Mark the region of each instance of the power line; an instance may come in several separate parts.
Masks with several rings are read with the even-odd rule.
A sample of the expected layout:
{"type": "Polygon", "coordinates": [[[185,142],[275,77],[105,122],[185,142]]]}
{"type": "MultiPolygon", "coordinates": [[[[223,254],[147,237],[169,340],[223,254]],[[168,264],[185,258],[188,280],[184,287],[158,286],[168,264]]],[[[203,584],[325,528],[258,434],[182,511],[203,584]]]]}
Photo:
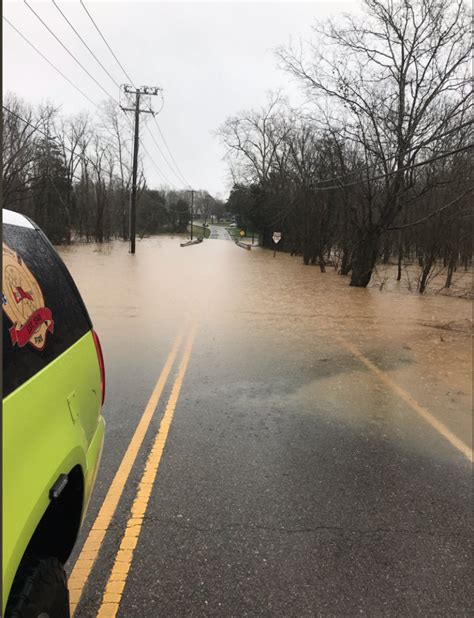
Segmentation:
{"type": "Polygon", "coordinates": [[[191,187],[191,186],[184,175],[182,173],[172,154],[162,131],[160,127],[156,118],[155,116],[154,118],[155,122],[164,144],[171,158],[174,163],[179,174],[184,181],[187,186],[191,187]]]}
{"type": "MultiPolygon", "coordinates": [[[[101,30],[94,19],[82,0],[80,0],[80,3],[93,25],[96,30],[102,39],[117,63],[121,69],[125,76],[134,87],[135,88],[134,82],[127,72],[107,41],[101,30]]],[[[158,166],[145,147],[141,139],[139,137],[139,141],[141,146],[156,169],[161,177],[162,176],[165,181],[166,182],[176,189],[175,185],[170,181],[162,170],[158,166]]],[[[132,125],[131,121],[127,116],[130,126],[132,125]]]]}
{"type": "Polygon", "coordinates": [[[3,16],[3,18],[25,42],[29,45],[54,69],[72,86],[93,105],[99,109],[99,106],[72,81],[54,64],[28,39],[23,35],[9,19],[3,16]]]}
{"type": "MultiPolygon", "coordinates": [[[[95,102],[52,62],[28,39],[21,32],[9,19],[4,16],[2,17],[24,41],[29,45],[53,68],[58,72],[60,76],[64,79],[77,91],[95,107],[101,112],[102,111],[99,105],[95,102]]],[[[140,140],[141,145],[152,163],[161,175],[162,173],[154,160],[145,148],[140,140]]],[[[124,113],[131,128],[132,128],[131,120],[127,116],[125,112],[124,113]]],[[[5,108],[12,113],[12,111],[5,108]]],[[[21,120],[26,121],[20,117],[21,120]]]]}
{"type": "MultiPolygon", "coordinates": [[[[474,144],[470,144],[441,154],[426,160],[421,161],[417,163],[377,176],[356,181],[342,185],[335,185],[328,187],[314,187],[314,191],[339,190],[350,186],[354,186],[363,183],[382,179],[395,174],[399,172],[422,166],[468,150],[474,146],[474,144]]],[[[286,209],[274,220],[273,224],[283,221],[290,212],[291,209],[286,209]]]]}
{"type": "MultiPolygon", "coordinates": [[[[399,155],[408,153],[422,148],[429,144],[455,132],[459,131],[473,124],[474,120],[470,120],[450,129],[438,135],[432,137],[417,145],[411,147],[403,151],[396,152],[391,156],[387,160],[396,159],[399,155]]],[[[331,182],[343,179],[353,175],[367,171],[376,167],[376,164],[372,164],[338,176],[318,181],[318,183],[322,183],[331,182]]]]}
{"type": "MultiPolygon", "coordinates": [[[[135,84],[127,72],[107,41],[101,30],[90,13],[82,0],[79,1],[94,26],[125,76],[134,87],[135,89],[135,84]]],[[[163,141],[175,165],[178,172],[177,176],[161,150],[149,128],[147,127],[158,149],[164,160],[170,169],[176,176],[180,182],[184,182],[184,184],[190,186],[190,184],[182,174],[170,150],[154,114],[154,118],[163,141]]],[[[166,181],[173,186],[162,170],[159,169],[154,160],[152,160],[155,166],[166,181]]],[[[141,145],[143,146],[142,142],[140,141],[141,145]]]]}
{"type": "MultiPolygon", "coordinates": [[[[102,111],[99,105],[96,103],[70,79],[54,64],[32,43],[4,16],[3,17],[7,22],[17,33],[21,38],[25,41],[53,68],[71,85],[95,107],[100,111],[102,111]]],[[[115,100],[113,96],[105,90],[75,57],[35,11],[29,6],[26,0],[24,2],[47,29],[56,39],[61,45],[74,59],[81,67],[102,89],[112,100],[115,100]]],[[[141,140],[139,141],[148,157],[158,172],[165,180],[169,184],[175,188],[174,184],[169,181],[144,146],[141,140]]],[[[86,7],[83,8],[87,11],[86,7]]],[[[102,65],[103,64],[98,61],[102,65]]]]}
{"type": "Polygon", "coordinates": [[[79,1],[97,31],[120,67],[130,83],[135,87],[134,83],[115,54],[110,46],[99,28],[82,0],[79,1]]]}
{"type": "Polygon", "coordinates": [[[178,190],[175,184],[170,181],[169,180],[158,166],[155,161],[150,155],[148,151],[143,143],[141,139],[140,140],[140,144],[142,148],[145,152],[155,167],[158,172],[163,178],[174,190],[178,190]]]}
{"type": "Polygon", "coordinates": [[[83,153],[78,153],[64,144],[59,143],[56,137],[49,134],[39,128],[39,126],[34,124],[12,110],[6,106],[2,104],[2,108],[9,113],[27,125],[31,127],[38,132],[48,139],[54,141],[59,148],[63,148],[72,154],[77,156],[83,160],[92,164],[95,165],[93,161],[83,153]]]}
{"type": "MultiPolygon", "coordinates": [[[[151,137],[162,157],[165,162],[176,177],[179,181],[180,183],[184,181],[178,176],[169,163],[163,153],[155,137],[151,131],[148,125],[146,125],[146,127],[151,137]]],[[[162,172],[162,173],[166,180],[166,178],[164,172],[162,172]]],[[[187,184],[189,183],[185,183],[185,185],[187,184]]]]}
{"type": "MultiPolygon", "coordinates": [[[[56,143],[58,147],[63,148],[72,154],[76,155],[83,160],[92,164],[95,165],[93,161],[86,155],[82,153],[78,153],[73,150],[64,144],[59,143],[55,137],[50,135],[44,131],[38,126],[29,121],[6,106],[2,104],[2,108],[9,113],[27,125],[31,127],[45,137],[52,140],[56,143]]],[[[156,165],[153,158],[151,157],[143,144],[140,139],[140,143],[143,149],[153,163],[156,165]]],[[[176,187],[172,183],[168,183],[175,189],[176,191],[176,187]]],[[[156,168],[160,171],[158,167],[156,168]]]]}
{"type": "MultiPolygon", "coordinates": [[[[176,188],[165,176],[158,166],[155,160],[151,156],[145,147],[141,138],[139,136],[139,141],[140,145],[145,152],[148,157],[153,165],[154,165],[160,176],[163,176],[164,180],[174,188],[176,188]]],[[[124,109],[120,107],[121,111],[123,112],[131,130],[133,133],[133,125],[132,121],[128,116],[124,109]]]]}
{"type": "Polygon", "coordinates": [[[99,87],[109,98],[114,99],[114,98],[93,76],[67,47],[32,7],[28,4],[27,0],[24,0],[24,3],[37,18],[48,31],[83,70],[99,87]]]}
{"type": "Polygon", "coordinates": [[[441,154],[426,160],[421,161],[380,175],[369,178],[366,178],[341,185],[335,185],[327,187],[315,187],[314,190],[321,191],[344,188],[367,182],[383,179],[396,174],[400,172],[405,171],[428,164],[447,157],[467,150],[473,147],[474,143],[469,145],[450,151],[441,154]]]}
{"type": "Polygon", "coordinates": [[[120,89],[120,85],[111,74],[108,70],[102,63],[86,42],[81,36],[74,26],[61,9],[55,0],[52,0],[53,4],[65,20],[76,35],[94,58],[96,61],[108,76],[114,83],[120,89]]]}
{"type": "Polygon", "coordinates": [[[465,197],[474,191],[474,187],[471,187],[463,193],[442,207],[426,216],[423,217],[413,222],[401,225],[388,227],[386,231],[402,230],[410,227],[414,227],[429,220],[434,217],[440,214],[463,199],[465,197]]]}
{"type": "MultiPolygon", "coordinates": [[[[135,85],[133,81],[110,46],[105,37],[82,0],[79,1],[97,31],[126,77],[135,88],[135,85]]],[[[159,126],[155,115],[154,118],[166,148],[178,172],[177,178],[180,178],[180,182],[183,180],[185,185],[191,186],[182,173],[173,156],[162,132],[159,126]]],[[[160,153],[167,164],[174,173],[174,171],[158,146],[160,153]]],[[[164,176],[163,172],[160,173],[164,176]]]]}

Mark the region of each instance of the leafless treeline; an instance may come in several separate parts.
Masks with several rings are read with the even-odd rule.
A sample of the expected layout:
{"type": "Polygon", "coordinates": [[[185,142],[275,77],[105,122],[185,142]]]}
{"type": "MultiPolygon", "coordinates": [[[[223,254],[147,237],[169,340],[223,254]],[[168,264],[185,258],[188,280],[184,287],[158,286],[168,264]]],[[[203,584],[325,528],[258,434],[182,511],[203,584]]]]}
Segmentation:
{"type": "Polygon", "coordinates": [[[419,290],[423,293],[435,265],[441,261],[447,268],[446,286],[450,286],[453,272],[460,265],[467,268],[472,259],[472,211],[470,204],[472,190],[471,137],[470,43],[469,16],[463,0],[364,0],[365,16],[360,19],[348,16],[338,24],[327,22],[313,26],[314,39],[311,44],[279,49],[277,55],[282,68],[299,80],[307,95],[307,103],[295,111],[280,94],[271,94],[266,107],[229,118],[218,130],[227,148],[234,185],[228,204],[240,218],[240,224],[260,229],[265,244],[270,245],[272,230],[283,232],[284,249],[302,255],[305,264],[318,264],[323,271],[329,261],[335,261],[341,275],[351,273],[351,286],[367,286],[377,261],[397,260],[399,279],[404,261],[417,261],[420,266],[419,290]]]}
{"type": "MultiPolygon", "coordinates": [[[[119,108],[111,103],[103,105],[101,115],[93,118],[83,113],[65,120],[51,103],[34,109],[11,93],[4,98],[2,116],[3,206],[31,216],[45,231],[54,243],[69,243],[73,238],[101,242],[114,238],[128,239],[131,174],[131,129],[119,108]]],[[[138,177],[137,231],[141,235],[164,231],[185,232],[190,218],[190,192],[185,190],[151,189],[147,185],[143,166],[140,162],[138,177]]],[[[195,196],[195,209],[215,214],[223,210],[223,206],[205,191],[196,191],[195,196]]]]}

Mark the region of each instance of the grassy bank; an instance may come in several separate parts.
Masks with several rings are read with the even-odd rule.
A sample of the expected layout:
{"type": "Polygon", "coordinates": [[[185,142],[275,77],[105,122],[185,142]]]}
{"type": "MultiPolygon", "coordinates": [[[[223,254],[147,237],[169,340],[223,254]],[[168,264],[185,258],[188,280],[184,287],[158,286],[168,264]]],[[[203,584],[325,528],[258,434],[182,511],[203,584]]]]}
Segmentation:
{"type": "MultiPolygon", "coordinates": [[[[193,238],[201,237],[208,238],[210,237],[210,231],[208,227],[204,228],[201,226],[193,224],[193,238]],[[203,229],[204,231],[204,236],[203,233],[203,229]]],[[[189,224],[187,229],[189,234],[191,231],[191,227],[189,224]]]]}

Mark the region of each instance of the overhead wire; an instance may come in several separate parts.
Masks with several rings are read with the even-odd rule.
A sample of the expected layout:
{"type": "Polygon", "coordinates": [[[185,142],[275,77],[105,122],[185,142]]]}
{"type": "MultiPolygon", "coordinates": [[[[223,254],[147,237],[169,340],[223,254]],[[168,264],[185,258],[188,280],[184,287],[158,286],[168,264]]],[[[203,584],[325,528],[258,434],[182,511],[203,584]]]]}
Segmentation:
{"type": "MultiPolygon", "coordinates": [[[[398,151],[385,160],[390,160],[395,159],[402,154],[406,154],[415,150],[419,150],[431,143],[451,134],[461,130],[473,124],[474,120],[469,120],[446,131],[440,134],[433,136],[421,143],[408,148],[403,151],[398,151]]],[[[321,180],[317,183],[324,183],[337,181],[359,173],[362,173],[375,168],[378,164],[371,164],[344,174],[321,180]]]]}
{"type": "MultiPolygon", "coordinates": [[[[438,155],[390,172],[378,175],[373,177],[361,179],[353,182],[339,185],[335,185],[328,187],[314,187],[313,190],[317,191],[338,190],[364,183],[382,179],[396,174],[400,172],[423,166],[436,161],[441,160],[459,153],[464,152],[470,149],[474,146],[474,142],[465,146],[449,151],[447,151],[438,155]]],[[[281,212],[273,223],[282,222],[290,212],[290,209],[286,209],[282,212],[281,212]]]]}
{"type": "MultiPolygon", "coordinates": [[[[171,171],[176,177],[179,181],[181,183],[183,182],[181,178],[178,176],[169,163],[163,153],[155,137],[151,131],[147,123],[146,125],[145,125],[149,133],[149,134],[163,159],[168,166],[171,171]]],[[[189,183],[184,183],[187,184],[189,183]]]]}
{"type": "Polygon", "coordinates": [[[58,142],[56,137],[49,134],[42,130],[39,126],[34,124],[9,108],[2,104],[2,108],[9,113],[27,125],[32,127],[36,131],[41,134],[48,139],[54,141],[59,148],[63,148],[72,154],[77,156],[83,160],[90,163],[94,166],[94,162],[86,155],[82,153],[77,153],[66,145],[58,142]]]}
{"type": "MultiPolygon", "coordinates": [[[[136,89],[134,82],[129,75],[116,55],[94,19],[82,0],[80,0],[80,3],[86,13],[97,31],[124,74],[134,88],[136,89]]],[[[174,158],[163,134],[156,118],[156,114],[153,114],[158,130],[166,148],[178,172],[177,178],[190,188],[191,186],[182,173],[174,158]]],[[[159,147],[158,146],[160,153],[168,166],[175,173],[159,147]]],[[[160,173],[164,176],[163,172],[160,173]]]]}
{"type": "Polygon", "coordinates": [[[470,188],[437,210],[432,212],[425,216],[410,223],[405,224],[396,226],[390,226],[386,229],[389,231],[400,230],[405,229],[410,227],[414,227],[434,217],[439,215],[460,201],[465,197],[474,191],[474,187],[470,187],[470,188]]]}
{"type": "MultiPolygon", "coordinates": [[[[94,19],[82,0],[80,0],[80,3],[93,25],[107,47],[120,68],[133,87],[136,89],[134,82],[125,69],[110,45],[94,19]]],[[[145,147],[141,138],[139,138],[140,144],[145,152],[148,156],[159,173],[170,185],[175,187],[174,183],[170,182],[166,175],[159,167],[154,159],[150,155],[145,147]]],[[[165,161],[172,171],[173,171],[160,149],[159,149],[165,161]]],[[[182,182],[181,178],[179,181],[182,182]]],[[[149,128],[148,130],[151,134],[149,128]]]]}
{"type": "MultiPolygon", "coordinates": [[[[403,171],[424,165],[468,149],[473,145],[469,145],[440,155],[436,157],[376,176],[355,181],[342,185],[346,187],[353,186],[370,181],[379,180],[403,171]]],[[[110,99],[116,100],[91,74],[51,29],[32,7],[24,0],[24,3],[49,32],[82,69],[102,90],[110,99]]],[[[24,40],[53,68],[71,85],[83,96],[98,109],[101,108],[56,66],[4,16],[5,20],[16,32],[24,40]]],[[[160,153],[170,169],[185,185],[191,186],[181,171],[169,147],[165,137],[160,127],[155,115],[154,120],[160,135],[178,173],[173,170],[150,130],[148,129],[160,153]]],[[[133,85],[133,81],[110,46],[82,0],[79,1],[81,5],[121,69],[133,85]]],[[[114,83],[119,86],[118,82],[114,79],[80,35],[58,6],[56,2],[52,0],[55,6],[82,42],[114,83]]],[[[409,152],[423,147],[434,141],[472,124],[471,120],[404,151],[409,152]]],[[[343,179],[373,168],[375,166],[368,166],[342,175],[318,181],[321,184],[343,179]]],[[[172,184],[150,155],[139,138],[144,150],[159,172],[169,184],[172,184]]],[[[314,187],[317,191],[339,189],[340,185],[325,187],[314,187]]],[[[397,154],[393,154],[390,159],[396,158],[397,154]]]]}
{"type": "Polygon", "coordinates": [[[52,2],[55,7],[59,12],[79,39],[87,49],[93,57],[103,70],[118,88],[120,88],[120,85],[117,81],[103,64],[87,43],[80,34],[62,10],[56,1],[57,0],[52,0],[52,2]]]}
{"type": "Polygon", "coordinates": [[[449,151],[443,153],[432,158],[408,165],[380,175],[362,179],[348,183],[326,187],[314,187],[314,190],[319,191],[324,191],[349,187],[364,183],[383,179],[396,174],[400,172],[410,170],[414,168],[429,164],[429,163],[434,162],[464,151],[468,150],[474,146],[474,144],[472,143],[465,146],[449,151]]]}
{"type": "Polygon", "coordinates": [[[110,99],[115,99],[103,86],[83,65],[54,32],[46,23],[36,11],[28,4],[27,0],[23,0],[25,4],[29,9],[55,39],[82,69],[110,99]]]}
{"type": "Polygon", "coordinates": [[[140,138],[140,144],[142,148],[148,156],[157,170],[160,174],[171,187],[175,190],[177,190],[177,189],[176,185],[169,180],[163,172],[158,166],[155,161],[150,155],[148,151],[143,143],[140,138]]]}
{"type": "Polygon", "coordinates": [[[128,74],[108,43],[104,36],[99,28],[82,0],[79,1],[97,31],[114,58],[131,84],[135,87],[133,81],[128,74]]]}
{"type": "Polygon", "coordinates": [[[178,172],[183,181],[190,187],[191,187],[190,183],[189,182],[183,174],[180,169],[170,149],[156,117],[155,115],[154,118],[158,130],[165,146],[178,172]]]}
{"type": "MultiPolygon", "coordinates": [[[[82,153],[78,153],[73,150],[66,145],[58,142],[56,137],[50,135],[44,131],[37,125],[34,124],[23,117],[6,106],[2,105],[3,109],[23,122],[41,134],[48,139],[53,140],[59,148],[63,148],[69,152],[78,156],[82,160],[91,163],[93,166],[95,162],[86,155],[82,153]]],[[[146,153],[149,157],[152,162],[155,162],[146,150],[145,146],[142,143],[142,146],[146,153]]]]}
{"type": "Polygon", "coordinates": [[[28,39],[25,37],[7,17],[3,16],[3,18],[23,40],[35,50],[43,59],[65,79],[70,85],[84,97],[94,106],[100,109],[99,106],[70,79],[53,63],[28,39]]]}
{"type": "MultiPolygon", "coordinates": [[[[95,102],[80,88],[66,75],[37,48],[9,19],[3,16],[3,18],[25,42],[26,42],[53,68],[77,91],[84,97],[97,109],[102,112],[100,105],[95,102]]],[[[154,160],[144,146],[140,138],[140,144],[150,160],[161,176],[165,177],[154,160]]],[[[125,111],[124,114],[132,130],[134,129],[131,122],[125,111]]],[[[116,99],[107,93],[109,97],[117,103],[116,99]]],[[[49,27],[45,24],[49,31],[57,38],[55,34],[51,31],[49,27]]],[[[165,179],[165,182],[171,183],[165,179]]]]}

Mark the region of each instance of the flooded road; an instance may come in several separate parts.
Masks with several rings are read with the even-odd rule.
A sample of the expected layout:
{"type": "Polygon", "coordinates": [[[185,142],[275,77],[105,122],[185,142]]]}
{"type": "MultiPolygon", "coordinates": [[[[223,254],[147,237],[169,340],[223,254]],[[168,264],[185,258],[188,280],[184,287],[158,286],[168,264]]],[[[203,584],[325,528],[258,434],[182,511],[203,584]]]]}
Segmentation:
{"type": "Polygon", "coordinates": [[[156,237],[137,242],[137,255],[131,256],[125,243],[67,246],[60,250],[78,285],[102,341],[107,369],[106,438],[101,469],[83,535],[70,564],[71,597],[77,616],[288,615],[452,615],[472,612],[472,587],[470,575],[472,394],[471,303],[461,299],[350,288],[346,279],[301,265],[300,259],[259,249],[244,251],[231,242],[212,240],[181,249],[178,238],[156,237]],[[110,503],[110,487],[146,409],[152,412],[129,472],[116,482],[121,489],[103,540],[95,549],[93,540],[101,507],[110,503]],[[148,402],[168,362],[169,370],[159,397],[148,402]],[[132,544],[124,544],[135,529],[132,544]]]}

